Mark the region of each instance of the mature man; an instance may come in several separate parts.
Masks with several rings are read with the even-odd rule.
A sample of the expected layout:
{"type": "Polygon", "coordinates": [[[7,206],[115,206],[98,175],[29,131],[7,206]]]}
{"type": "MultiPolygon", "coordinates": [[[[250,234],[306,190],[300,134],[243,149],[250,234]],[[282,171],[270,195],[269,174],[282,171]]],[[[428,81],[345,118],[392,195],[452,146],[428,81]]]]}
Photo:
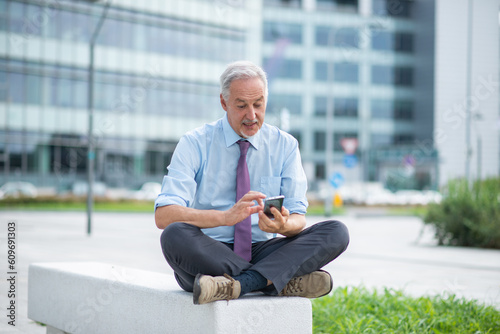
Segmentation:
{"type": "Polygon", "coordinates": [[[240,61],[228,65],[221,77],[221,105],[226,112],[223,118],[187,133],[179,141],[163,181],[162,190],[155,203],[155,219],[157,227],[164,230],[161,237],[161,245],[165,258],[174,271],[177,282],[185,291],[192,291],[194,304],[234,299],[253,291],[261,291],[265,294],[314,298],[328,294],[332,288],[331,275],[319,269],[337,257],[347,248],[349,240],[347,228],[339,221],[325,221],[306,228],[305,214],[308,204],[306,197],[307,181],[303,170],[297,141],[290,135],[264,122],[268,92],[266,75],[262,69],[250,62],[240,61]],[[274,219],[263,214],[263,199],[277,195],[285,195],[283,208],[271,208],[274,219]]]}

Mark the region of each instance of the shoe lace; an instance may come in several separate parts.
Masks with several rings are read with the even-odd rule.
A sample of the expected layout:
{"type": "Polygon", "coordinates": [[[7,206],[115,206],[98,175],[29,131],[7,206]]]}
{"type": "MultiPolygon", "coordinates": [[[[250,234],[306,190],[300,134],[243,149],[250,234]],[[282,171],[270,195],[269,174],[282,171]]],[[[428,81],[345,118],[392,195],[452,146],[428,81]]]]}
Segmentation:
{"type": "Polygon", "coordinates": [[[299,292],[303,292],[303,288],[302,279],[301,277],[295,277],[294,279],[293,277],[285,287],[285,293],[290,294],[296,293],[299,292]]]}
{"type": "Polygon", "coordinates": [[[228,301],[232,299],[234,287],[234,282],[235,282],[234,278],[233,278],[227,274],[224,274],[224,278],[225,277],[230,280],[228,281],[220,282],[217,282],[217,291],[215,295],[216,298],[220,298],[225,299],[228,301]]]}

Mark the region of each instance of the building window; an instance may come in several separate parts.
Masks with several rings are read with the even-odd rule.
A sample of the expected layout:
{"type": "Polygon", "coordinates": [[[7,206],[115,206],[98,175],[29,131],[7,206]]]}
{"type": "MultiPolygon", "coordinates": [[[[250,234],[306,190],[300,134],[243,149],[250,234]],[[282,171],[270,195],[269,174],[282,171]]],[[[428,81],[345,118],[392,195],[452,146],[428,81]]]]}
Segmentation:
{"type": "MultiPolygon", "coordinates": [[[[334,114],[335,117],[352,117],[356,118],[358,115],[358,98],[342,97],[334,97],[332,100],[333,104],[334,114]]],[[[314,115],[322,117],[325,117],[327,113],[327,104],[328,102],[327,97],[321,96],[316,96],[314,103],[314,115]]]]}
{"type": "Polygon", "coordinates": [[[319,61],[315,62],[315,69],[314,67],[315,73],[314,71],[316,81],[328,81],[329,72],[328,67],[328,63],[323,61],[319,61]]]}
{"type": "Polygon", "coordinates": [[[372,134],[370,138],[370,146],[374,148],[379,147],[383,147],[390,146],[392,143],[392,135],[388,134],[372,134]]]}
{"type": "Polygon", "coordinates": [[[357,118],[358,116],[358,99],[356,98],[336,98],[334,101],[334,113],[336,117],[346,117],[357,118]]]}
{"type": "Polygon", "coordinates": [[[167,170],[166,168],[170,163],[176,143],[175,142],[159,141],[151,140],[147,142],[147,148],[145,153],[144,162],[144,169],[145,173],[151,175],[166,174],[167,170]]]}
{"type": "Polygon", "coordinates": [[[315,164],[315,178],[321,180],[327,179],[326,178],[326,168],[324,163],[319,163],[315,164]]]}
{"type": "Polygon", "coordinates": [[[297,44],[302,44],[302,25],[298,24],[283,23],[273,22],[264,22],[263,27],[263,38],[265,42],[274,42],[280,39],[285,39],[292,43],[297,44]]]}
{"type": "Polygon", "coordinates": [[[326,138],[326,133],[323,131],[315,131],[314,134],[314,150],[320,152],[324,152],[326,148],[325,142],[326,138]]]}
{"type": "Polygon", "coordinates": [[[26,13],[25,12],[26,5],[21,3],[9,1],[9,30],[11,33],[15,33],[24,34],[28,33],[27,31],[23,31],[23,26],[25,18],[26,13]]]}
{"type": "Polygon", "coordinates": [[[408,86],[412,86],[413,84],[413,68],[409,67],[395,67],[394,72],[394,83],[395,85],[408,86]]]}
{"type": "Polygon", "coordinates": [[[394,50],[400,52],[406,52],[410,53],[413,52],[413,42],[414,44],[413,34],[409,33],[396,33],[395,36],[395,43],[394,50]]]}
{"type": "Polygon", "coordinates": [[[412,0],[373,0],[373,13],[378,15],[409,18],[411,15],[411,4],[412,0]]]}
{"type": "Polygon", "coordinates": [[[0,31],[7,31],[8,27],[7,25],[9,14],[8,16],[7,7],[7,1],[0,1],[0,31]]]}
{"type": "Polygon", "coordinates": [[[393,117],[393,102],[390,100],[375,99],[371,100],[371,115],[372,119],[392,119],[393,117]]]}
{"type": "Polygon", "coordinates": [[[359,65],[354,63],[350,63],[344,62],[346,63],[336,63],[334,66],[334,78],[336,82],[355,83],[359,82],[359,65]]]}
{"type": "MultiPolygon", "coordinates": [[[[342,62],[344,63],[335,63],[333,66],[333,76],[335,82],[356,83],[359,81],[359,65],[354,63],[342,62]]],[[[323,61],[317,61],[315,64],[315,81],[328,81],[328,63],[323,61]]]]}
{"type": "Polygon", "coordinates": [[[0,70],[0,101],[8,101],[9,90],[8,77],[8,73],[4,71],[0,70]]]}
{"type": "Polygon", "coordinates": [[[7,175],[10,173],[23,173],[36,171],[37,150],[39,149],[39,137],[36,133],[24,131],[18,131],[0,130],[0,173],[7,175]]]}
{"type": "Polygon", "coordinates": [[[264,62],[266,71],[270,79],[276,78],[289,79],[302,79],[302,61],[293,59],[282,59],[278,61],[273,61],[273,59],[268,58],[264,58],[264,62]]]}
{"type": "Polygon", "coordinates": [[[333,30],[336,28],[325,26],[316,26],[315,29],[315,44],[318,45],[323,46],[327,46],[330,44],[330,34],[334,34],[331,36],[332,40],[332,44],[333,43],[335,31],[333,30]]]}
{"type": "Polygon", "coordinates": [[[302,136],[300,131],[296,130],[291,130],[293,131],[289,131],[289,134],[293,136],[298,142],[300,148],[302,141],[302,136]]]}
{"type": "Polygon", "coordinates": [[[50,166],[51,172],[58,176],[66,175],[83,174],[86,172],[87,162],[87,147],[85,142],[80,139],[77,135],[69,134],[53,134],[49,142],[50,166]]]}
{"type": "MultiPolygon", "coordinates": [[[[185,57],[228,62],[238,58],[242,58],[245,53],[245,34],[241,31],[227,29],[162,17],[148,16],[130,13],[120,9],[110,8],[107,18],[104,22],[97,40],[97,44],[120,49],[128,49],[185,57]]],[[[46,31],[47,37],[61,40],[83,42],[88,43],[92,30],[88,28],[96,26],[99,14],[89,11],[89,13],[79,13],[67,10],[48,8],[50,19],[42,28],[46,31]]],[[[18,29],[17,24],[11,29],[18,29]]]]}
{"type": "Polygon", "coordinates": [[[336,31],[335,36],[334,42],[335,46],[342,47],[358,48],[359,46],[359,34],[358,29],[345,27],[346,28],[341,28],[336,31]]]}
{"type": "Polygon", "coordinates": [[[395,134],[393,137],[393,143],[395,146],[406,145],[411,145],[414,141],[414,136],[411,134],[395,134]]]}
{"type": "Polygon", "coordinates": [[[284,94],[272,94],[269,98],[267,109],[273,113],[279,114],[281,110],[285,108],[289,110],[290,114],[300,115],[302,108],[302,98],[300,95],[284,94]]]}
{"type": "Polygon", "coordinates": [[[327,110],[327,97],[321,96],[316,96],[314,102],[314,115],[319,116],[326,116],[327,110]]]}
{"type": "Polygon", "coordinates": [[[343,27],[339,28],[326,26],[317,26],[315,30],[315,41],[316,45],[324,46],[328,46],[333,43],[334,46],[338,47],[359,48],[359,32],[357,28],[351,27],[343,27]]]}
{"type": "Polygon", "coordinates": [[[413,120],[413,110],[414,106],[413,101],[409,100],[394,100],[373,99],[371,102],[371,115],[373,119],[383,119],[406,120],[413,120]]]}
{"type": "Polygon", "coordinates": [[[409,145],[413,144],[414,140],[413,134],[371,134],[371,147],[376,148],[394,146],[409,145]]]}
{"type": "Polygon", "coordinates": [[[375,30],[373,31],[372,32],[372,49],[376,50],[385,51],[389,51],[394,49],[394,42],[393,33],[391,32],[380,30],[375,30]]]}
{"type": "Polygon", "coordinates": [[[9,89],[8,87],[9,95],[9,101],[15,103],[24,103],[25,101],[25,93],[24,95],[25,89],[24,90],[25,84],[25,77],[23,74],[19,73],[10,73],[8,83],[9,81],[9,89]]]}
{"type": "Polygon", "coordinates": [[[396,100],[394,103],[394,119],[399,120],[413,120],[414,110],[414,105],[413,101],[403,100],[396,100]]]}
{"type": "Polygon", "coordinates": [[[393,84],[393,67],[389,66],[379,65],[375,65],[373,66],[372,67],[371,76],[371,80],[373,84],[385,85],[389,85],[393,84]]]}
{"type": "Polygon", "coordinates": [[[372,49],[380,51],[389,51],[404,52],[409,53],[413,52],[413,34],[404,32],[397,32],[395,33],[386,31],[376,30],[372,32],[372,49]]]}
{"type": "Polygon", "coordinates": [[[283,7],[300,8],[301,6],[302,0],[263,0],[263,4],[265,8],[267,6],[278,7],[283,7]]]}
{"type": "Polygon", "coordinates": [[[395,67],[383,65],[374,65],[371,72],[372,76],[371,80],[373,84],[386,85],[413,86],[413,68],[409,67],[395,67]]]}
{"type": "Polygon", "coordinates": [[[356,12],[357,10],[358,4],[358,0],[316,0],[317,8],[319,10],[332,10],[337,11],[356,12]]]}

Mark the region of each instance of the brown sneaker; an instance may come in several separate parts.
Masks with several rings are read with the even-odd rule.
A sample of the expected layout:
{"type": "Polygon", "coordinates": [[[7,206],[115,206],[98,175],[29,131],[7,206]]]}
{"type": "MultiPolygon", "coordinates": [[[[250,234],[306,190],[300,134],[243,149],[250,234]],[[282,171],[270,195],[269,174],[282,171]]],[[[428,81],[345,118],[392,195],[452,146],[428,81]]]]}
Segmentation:
{"type": "Polygon", "coordinates": [[[279,296],[294,296],[310,298],[317,298],[323,296],[327,294],[332,290],[333,284],[332,278],[328,272],[320,270],[301,276],[292,278],[280,293],[279,296]]]}
{"type": "Polygon", "coordinates": [[[198,274],[195,279],[193,293],[193,300],[194,304],[204,304],[219,300],[229,300],[238,298],[240,296],[241,290],[240,282],[235,280],[227,274],[223,276],[213,276],[198,274]]]}

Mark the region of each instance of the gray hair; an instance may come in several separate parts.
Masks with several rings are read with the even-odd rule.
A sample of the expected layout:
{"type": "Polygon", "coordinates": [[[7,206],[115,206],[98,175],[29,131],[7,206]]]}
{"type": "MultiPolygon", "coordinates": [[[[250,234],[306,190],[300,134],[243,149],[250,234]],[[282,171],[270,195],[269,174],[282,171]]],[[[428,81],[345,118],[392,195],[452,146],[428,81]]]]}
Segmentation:
{"type": "Polygon", "coordinates": [[[226,101],[229,97],[229,89],[231,84],[233,80],[243,79],[258,78],[262,81],[264,85],[264,90],[265,98],[267,101],[268,91],[268,86],[266,74],[262,68],[249,61],[235,61],[237,62],[230,63],[220,77],[221,94],[226,101]]]}

